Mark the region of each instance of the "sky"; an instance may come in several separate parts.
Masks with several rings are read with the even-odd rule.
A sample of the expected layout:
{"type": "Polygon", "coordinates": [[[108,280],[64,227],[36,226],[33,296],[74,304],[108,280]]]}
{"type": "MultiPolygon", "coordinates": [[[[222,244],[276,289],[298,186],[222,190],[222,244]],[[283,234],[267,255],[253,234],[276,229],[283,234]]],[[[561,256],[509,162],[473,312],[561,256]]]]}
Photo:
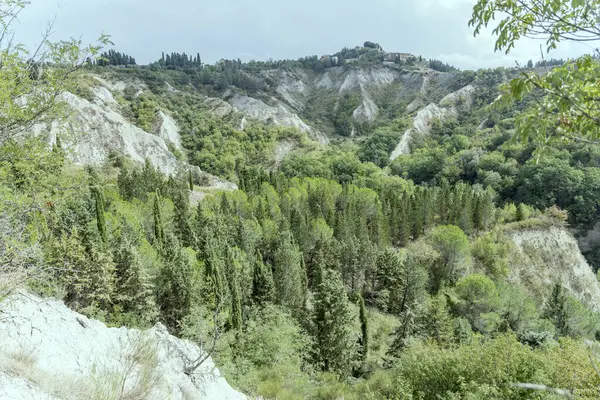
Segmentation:
{"type": "MultiPolygon", "coordinates": [[[[48,22],[55,19],[53,39],[82,38],[84,42],[91,43],[102,33],[110,34],[116,50],[132,55],[140,65],[156,61],[163,52],[201,53],[202,61],[212,63],[222,58],[244,60],[292,59],[312,55],[332,54],[344,47],[354,47],[368,40],[381,44],[386,51],[406,52],[427,58],[436,58],[462,69],[471,69],[508,66],[540,59],[540,41],[524,40],[508,56],[500,52],[494,53],[494,38],[489,30],[476,38],[468,25],[474,0],[210,0],[33,0],[20,16],[20,23],[15,30],[17,40],[30,46],[38,41],[48,22]]],[[[583,45],[564,43],[547,58],[568,58],[592,51],[583,45]]]]}

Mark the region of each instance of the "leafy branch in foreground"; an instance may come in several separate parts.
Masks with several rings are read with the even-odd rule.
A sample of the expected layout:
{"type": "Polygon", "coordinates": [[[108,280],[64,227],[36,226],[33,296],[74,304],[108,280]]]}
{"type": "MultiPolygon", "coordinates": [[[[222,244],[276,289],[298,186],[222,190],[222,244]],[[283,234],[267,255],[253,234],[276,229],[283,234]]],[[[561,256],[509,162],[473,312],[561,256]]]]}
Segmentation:
{"type": "Polygon", "coordinates": [[[600,26],[598,22],[600,15],[600,0],[480,0],[473,8],[472,17],[468,24],[475,29],[475,35],[480,34],[482,28],[487,27],[490,22],[496,20],[497,15],[506,15],[492,32],[497,38],[494,51],[503,50],[508,54],[521,38],[545,39],[548,51],[556,48],[558,43],[564,40],[582,42],[589,42],[598,41],[600,37],[600,26]]]}
{"type": "MultiPolygon", "coordinates": [[[[552,143],[563,141],[573,141],[599,145],[600,133],[600,65],[597,59],[589,55],[583,55],[576,60],[570,61],[564,65],[543,73],[525,72],[503,87],[503,92],[496,104],[505,105],[520,101],[530,94],[534,99],[533,105],[516,119],[516,139],[523,141],[531,140],[543,146],[552,143]]],[[[558,43],[562,41],[591,43],[600,41],[600,0],[479,0],[474,7],[469,25],[474,28],[475,37],[499,15],[505,16],[492,31],[497,37],[494,48],[509,53],[521,38],[545,39],[548,52],[556,48],[558,43]]]]}
{"type": "Polygon", "coordinates": [[[0,0],[0,145],[37,123],[47,122],[66,115],[66,104],[61,98],[61,94],[72,89],[75,83],[72,77],[73,73],[82,68],[90,58],[94,58],[110,41],[109,36],[102,34],[95,45],[84,46],[81,39],[72,39],[54,42],[50,40],[54,23],[49,24],[43,35],[37,48],[32,52],[23,45],[14,41],[15,37],[12,28],[20,13],[29,2],[19,0],[0,0]]]}

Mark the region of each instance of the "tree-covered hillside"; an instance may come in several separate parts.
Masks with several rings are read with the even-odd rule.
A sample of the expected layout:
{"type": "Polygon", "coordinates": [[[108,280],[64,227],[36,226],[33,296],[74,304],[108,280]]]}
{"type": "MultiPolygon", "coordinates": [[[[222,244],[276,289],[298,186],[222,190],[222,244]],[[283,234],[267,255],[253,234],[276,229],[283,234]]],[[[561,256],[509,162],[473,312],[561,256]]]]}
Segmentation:
{"type": "MultiPolygon", "coordinates": [[[[145,328],[162,321],[173,334],[194,341],[214,359],[230,383],[248,395],[272,399],[516,399],[599,398],[599,389],[600,287],[588,264],[570,265],[579,251],[554,264],[555,249],[532,245],[522,237],[559,231],[563,240],[575,241],[566,231],[571,227],[586,229],[599,222],[600,168],[594,130],[596,107],[586,95],[591,72],[597,70],[597,59],[587,58],[539,74],[536,68],[459,71],[439,61],[413,58],[386,60],[381,46],[372,42],[320,59],[258,63],[226,61],[207,67],[198,55],[167,53],[151,66],[136,68],[132,56],[94,46],[84,50],[79,42],[55,46],[52,60],[31,61],[20,47],[0,47],[3,78],[0,92],[0,298],[20,288],[63,300],[69,307],[111,325],[145,328]],[[176,123],[181,146],[161,141],[185,168],[166,177],[149,159],[142,165],[122,154],[111,153],[102,164],[83,166],[71,162],[71,150],[47,122],[68,118],[68,105],[59,94],[67,90],[84,99],[85,108],[107,99],[107,108],[148,133],[159,135],[158,122],[168,114],[176,123]],[[235,183],[238,189],[207,187],[195,167],[235,183]],[[407,132],[412,132],[408,154],[389,157],[407,132]],[[286,109],[263,120],[242,104],[263,110],[286,109]],[[563,95],[550,85],[555,76],[570,82],[563,95]],[[327,144],[310,140],[318,129],[331,139],[327,144]],[[300,114],[305,125],[285,126],[282,115],[295,123],[300,114]],[[27,92],[34,101],[18,101],[27,92]],[[551,123],[533,117],[541,112],[551,123]]],[[[474,10],[474,25],[487,24],[494,7],[504,12],[505,3],[481,0],[474,10]]],[[[185,363],[189,374],[203,362],[202,358],[185,363]]],[[[588,256],[595,271],[599,253],[593,249],[588,256]]],[[[581,12],[581,1],[561,5],[581,12]]],[[[25,6],[11,0],[0,0],[0,6],[25,6]]],[[[516,25],[512,36],[523,34],[516,25]]]]}

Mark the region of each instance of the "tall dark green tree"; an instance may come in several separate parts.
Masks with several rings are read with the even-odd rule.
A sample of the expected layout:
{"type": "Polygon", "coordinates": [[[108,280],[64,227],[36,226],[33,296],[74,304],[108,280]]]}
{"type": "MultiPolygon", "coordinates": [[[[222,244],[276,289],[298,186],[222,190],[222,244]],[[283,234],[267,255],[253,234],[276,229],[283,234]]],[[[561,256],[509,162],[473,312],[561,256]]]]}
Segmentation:
{"type": "Polygon", "coordinates": [[[120,196],[127,201],[131,201],[134,196],[134,189],[133,187],[135,183],[127,167],[124,164],[120,169],[117,179],[117,184],[120,196]]]}
{"type": "Polygon", "coordinates": [[[188,192],[178,191],[174,197],[173,231],[181,243],[184,247],[192,247],[195,243],[194,235],[191,226],[191,214],[189,208],[189,199],[187,193],[188,192]]]}
{"type": "Polygon", "coordinates": [[[243,321],[243,316],[240,283],[240,275],[242,268],[240,264],[239,250],[236,248],[227,248],[227,259],[228,273],[229,291],[231,295],[230,325],[234,330],[238,331],[241,329],[243,321]]]}
{"type": "Polygon", "coordinates": [[[190,313],[192,304],[192,272],[189,257],[183,250],[174,236],[168,235],[162,254],[162,265],[159,272],[157,288],[157,297],[162,319],[169,328],[174,332],[179,332],[180,325],[184,317],[190,313]]]}
{"type": "Polygon", "coordinates": [[[294,242],[289,232],[285,232],[280,235],[277,252],[275,253],[274,264],[274,277],[277,302],[287,307],[294,312],[298,312],[303,308],[304,298],[302,279],[302,262],[301,257],[302,255],[297,246],[294,242]]]}
{"type": "Polygon", "coordinates": [[[434,339],[438,344],[446,346],[452,343],[454,334],[454,327],[452,319],[448,309],[447,302],[445,294],[439,294],[436,296],[432,297],[423,321],[423,330],[426,335],[434,339]]]}
{"type": "Polygon", "coordinates": [[[98,187],[94,187],[92,190],[95,203],[96,218],[99,235],[103,243],[106,244],[108,241],[104,211],[104,203],[102,193],[98,187]]]}
{"type": "Polygon", "coordinates": [[[362,295],[358,294],[359,317],[361,326],[361,336],[360,341],[361,349],[360,353],[361,359],[364,363],[368,355],[369,345],[369,330],[367,314],[364,300],[362,295]]]}
{"type": "Polygon", "coordinates": [[[525,207],[523,203],[519,203],[516,208],[516,221],[523,221],[525,218],[525,207]]]}
{"type": "Polygon", "coordinates": [[[313,321],[315,328],[316,357],[323,371],[330,371],[345,377],[352,368],[352,359],[354,358],[356,338],[353,337],[352,327],[352,318],[344,285],[338,272],[328,270],[323,271],[323,279],[316,291],[314,308],[313,321]]]}
{"type": "Polygon", "coordinates": [[[275,290],[274,286],[273,275],[270,267],[264,265],[261,253],[257,251],[256,259],[254,265],[252,297],[253,301],[260,305],[274,301],[274,294],[275,290]]]}
{"type": "Polygon", "coordinates": [[[155,287],[147,270],[144,266],[141,258],[138,252],[130,242],[128,238],[122,237],[118,248],[114,253],[113,257],[116,268],[116,294],[117,302],[121,307],[124,312],[129,314],[135,319],[134,322],[144,325],[148,325],[154,322],[155,317],[159,314],[155,300],[155,287]]]}
{"type": "Polygon", "coordinates": [[[569,328],[568,324],[569,316],[566,307],[566,298],[562,284],[559,282],[555,282],[552,292],[544,308],[544,316],[552,321],[556,328],[558,336],[565,336],[569,334],[569,328]]]}
{"type": "Polygon", "coordinates": [[[194,181],[192,172],[191,169],[188,173],[188,180],[189,190],[192,191],[194,190],[194,181]]]}
{"type": "Polygon", "coordinates": [[[155,238],[155,242],[158,248],[163,248],[165,244],[165,235],[162,215],[160,194],[159,196],[158,192],[155,196],[153,208],[154,228],[155,238]]]}
{"type": "Polygon", "coordinates": [[[401,351],[405,348],[407,339],[417,333],[419,328],[418,323],[418,314],[417,310],[410,308],[406,308],[399,316],[399,324],[393,334],[393,341],[388,351],[389,354],[395,355],[399,355],[401,351]]]}

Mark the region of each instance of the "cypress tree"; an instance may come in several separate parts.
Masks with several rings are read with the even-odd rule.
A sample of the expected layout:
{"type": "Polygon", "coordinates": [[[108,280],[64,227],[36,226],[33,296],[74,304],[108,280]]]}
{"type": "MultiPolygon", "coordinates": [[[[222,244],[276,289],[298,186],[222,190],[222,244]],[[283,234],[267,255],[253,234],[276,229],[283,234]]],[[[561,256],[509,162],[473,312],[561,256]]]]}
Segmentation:
{"type": "Polygon", "coordinates": [[[560,282],[556,282],[553,287],[552,293],[545,306],[544,316],[553,322],[557,330],[557,334],[561,336],[565,336],[569,334],[568,319],[568,314],[566,308],[566,297],[564,293],[562,285],[560,282]]]}
{"type": "Polygon", "coordinates": [[[225,262],[220,250],[225,245],[217,243],[213,237],[208,239],[206,246],[206,257],[204,260],[204,281],[207,297],[212,298],[213,306],[215,307],[227,296],[227,289],[224,276],[225,262]]]}
{"type": "Polygon", "coordinates": [[[390,311],[402,314],[409,308],[415,309],[422,300],[426,293],[427,275],[427,271],[413,259],[410,258],[400,264],[400,275],[394,278],[391,290],[390,303],[390,311]]]}
{"type": "Polygon", "coordinates": [[[432,298],[424,319],[424,330],[428,336],[432,338],[441,345],[447,345],[452,342],[454,334],[454,327],[453,322],[448,310],[446,296],[443,294],[439,294],[432,298]]]}
{"type": "Polygon", "coordinates": [[[230,289],[232,298],[231,301],[232,302],[231,309],[231,325],[234,330],[240,330],[242,326],[242,314],[241,297],[240,293],[238,273],[234,271],[233,277],[230,281],[230,289]]]}
{"type": "Polygon", "coordinates": [[[133,200],[133,192],[134,194],[133,185],[134,183],[132,179],[131,175],[125,165],[120,168],[120,170],[117,179],[117,184],[120,195],[122,199],[129,201],[133,200]]]}
{"type": "Polygon", "coordinates": [[[462,201],[458,204],[462,205],[462,208],[459,219],[459,226],[466,234],[470,234],[472,232],[473,222],[472,199],[473,195],[472,190],[466,188],[462,194],[462,201]]]}
{"type": "Polygon", "coordinates": [[[256,260],[254,266],[253,280],[252,297],[253,301],[260,305],[274,301],[274,285],[272,272],[269,266],[264,265],[261,254],[257,250],[256,260]]]}
{"type": "Polygon", "coordinates": [[[412,218],[412,236],[414,240],[418,239],[422,235],[424,227],[424,219],[423,210],[422,206],[421,199],[415,195],[410,197],[409,205],[410,207],[410,214],[412,218]]]}
{"type": "Polygon", "coordinates": [[[304,256],[300,253],[301,262],[300,269],[301,279],[302,301],[302,305],[305,310],[308,306],[308,273],[306,265],[304,260],[304,256]]]}
{"type": "Polygon", "coordinates": [[[56,136],[55,144],[52,149],[52,152],[57,155],[61,163],[61,165],[64,161],[65,152],[62,146],[61,140],[59,135],[56,136]]]}
{"type": "Polygon", "coordinates": [[[319,285],[316,292],[313,319],[315,330],[315,336],[317,355],[317,360],[320,364],[323,371],[330,371],[345,377],[352,368],[352,360],[355,354],[355,349],[351,326],[352,322],[352,316],[349,307],[345,288],[338,272],[331,270],[324,270],[322,281],[319,285]]]}
{"type": "Polygon", "coordinates": [[[475,196],[473,210],[473,226],[476,231],[482,230],[484,226],[484,218],[483,203],[481,198],[481,194],[476,194],[475,196]]]}
{"type": "Polygon", "coordinates": [[[192,171],[190,170],[188,174],[188,178],[189,190],[192,191],[194,190],[194,183],[192,171]]]}
{"type": "MultiPolygon", "coordinates": [[[[380,295],[383,290],[389,293],[393,290],[399,275],[401,274],[401,261],[397,251],[390,247],[380,252],[377,258],[376,269],[376,282],[375,289],[380,295]]],[[[384,300],[380,306],[385,311],[387,311],[391,304],[389,298],[384,298],[384,300]]]]}
{"type": "Polygon", "coordinates": [[[190,222],[191,217],[189,207],[189,199],[186,191],[178,191],[174,197],[173,229],[176,236],[184,247],[192,247],[195,242],[193,233],[190,222]]]}
{"type": "Polygon", "coordinates": [[[143,266],[139,254],[127,238],[122,238],[119,247],[115,253],[114,259],[116,267],[117,277],[116,283],[117,301],[121,306],[124,312],[134,314],[138,321],[144,324],[151,324],[158,313],[157,306],[154,299],[154,286],[148,273],[143,266]]]}
{"type": "Polygon", "coordinates": [[[179,331],[181,320],[190,313],[192,302],[192,290],[191,286],[192,278],[192,272],[188,256],[183,251],[176,239],[171,235],[169,235],[162,256],[162,266],[159,273],[157,289],[158,293],[157,298],[161,313],[162,318],[167,326],[175,332],[179,331]]]}
{"type": "Polygon", "coordinates": [[[400,216],[398,224],[398,244],[403,247],[407,245],[410,241],[411,229],[411,223],[408,214],[407,205],[405,204],[400,210],[400,216]]]}
{"type": "Polygon", "coordinates": [[[487,230],[491,228],[494,222],[495,215],[494,196],[493,188],[489,187],[483,192],[482,200],[483,222],[483,229],[487,230]]]}
{"type": "Polygon", "coordinates": [[[208,207],[206,202],[201,201],[198,205],[196,211],[196,215],[192,226],[195,239],[195,247],[198,253],[197,256],[199,260],[206,259],[208,255],[207,249],[209,240],[212,236],[209,231],[210,227],[210,219],[208,207]]]}
{"type": "Polygon", "coordinates": [[[140,177],[142,190],[143,194],[154,191],[158,193],[160,192],[164,185],[162,175],[154,167],[148,158],[147,158],[141,172],[140,177]]]}
{"type": "Polygon", "coordinates": [[[61,278],[66,290],[65,302],[70,306],[77,308],[87,305],[87,294],[91,285],[91,277],[88,271],[90,264],[77,227],[72,227],[70,234],[63,233],[62,237],[58,240],[50,242],[48,251],[47,260],[50,265],[62,268],[66,270],[61,278]]]}
{"type": "Polygon", "coordinates": [[[227,250],[229,291],[231,295],[231,301],[230,324],[233,330],[239,331],[242,326],[242,312],[241,297],[239,279],[240,268],[237,248],[233,249],[228,247],[227,250]]]}
{"type": "Polygon", "coordinates": [[[368,320],[367,318],[366,309],[363,297],[358,293],[359,316],[361,327],[361,337],[360,341],[361,349],[360,355],[363,362],[366,360],[368,354],[369,338],[368,320]]]}
{"type": "Polygon", "coordinates": [[[523,203],[519,203],[516,208],[516,221],[523,221],[525,218],[525,208],[523,203]]]}
{"type": "Polygon", "coordinates": [[[274,267],[274,277],[276,292],[276,298],[278,303],[287,307],[295,313],[303,308],[304,297],[302,285],[302,277],[301,264],[302,262],[301,253],[293,241],[289,232],[284,232],[280,237],[277,250],[275,254],[274,267]]]}
{"type": "Polygon", "coordinates": [[[101,239],[104,244],[106,244],[108,240],[106,226],[104,211],[104,204],[102,194],[99,188],[95,187],[92,190],[95,202],[95,208],[97,224],[98,231],[101,239]]]}
{"type": "Polygon", "coordinates": [[[158,248],[163,248],[165,243],[165,236],[163,222],[162,217],[160,196],[158,192],[155,196],[153,210],[154,224],[155,242],[158,248]]]}
{"type": "Polygon", "coordinates": [[[429,229],[433,224],[434,215],[433,214],[433,205],[435,201],[435,190],[428,188],[421,188],[418,190],[419,196],[418,200],[421,205],[422,209],[424,230],[429,229]]]}
{"type": "Polygon", "coordinates": [[[439,191],[437,202],[439,219],[441,224],[447,224],[451,217],[452,199],[452,191],[447,181],[444,181],[439,191]]]}
{"type": "Polygon", "coordinates": [[[115,266],[111,254],[95,247],[92,247],[89,258],[91,281],[90,293],[89,296],[93,304],[98,306],[106,312],[112,308],[115,285],[115,266]]]}
{"type": "Polygon", "coordinates": [[[406,308],[400,315],[400,325],[396,329],[394,333],[394,339],[389,351],[388,352],[389,354],[398,355],[404,348],[406,343],[406,339],[413,335],[417,330],[416,317],[416,313],[410,308],[406,308]]]}
{"type": "Polygon", "coordinates": [[[345,284],[349,286],[351,291],[355,292],[357,285],[358,277],[360,273],[359,259],[360,243],[354,236],[350,236],[344,241],[340,243],[341,250],[340,255],[340,263],[342,266],[342,278],[345,284]]]}

